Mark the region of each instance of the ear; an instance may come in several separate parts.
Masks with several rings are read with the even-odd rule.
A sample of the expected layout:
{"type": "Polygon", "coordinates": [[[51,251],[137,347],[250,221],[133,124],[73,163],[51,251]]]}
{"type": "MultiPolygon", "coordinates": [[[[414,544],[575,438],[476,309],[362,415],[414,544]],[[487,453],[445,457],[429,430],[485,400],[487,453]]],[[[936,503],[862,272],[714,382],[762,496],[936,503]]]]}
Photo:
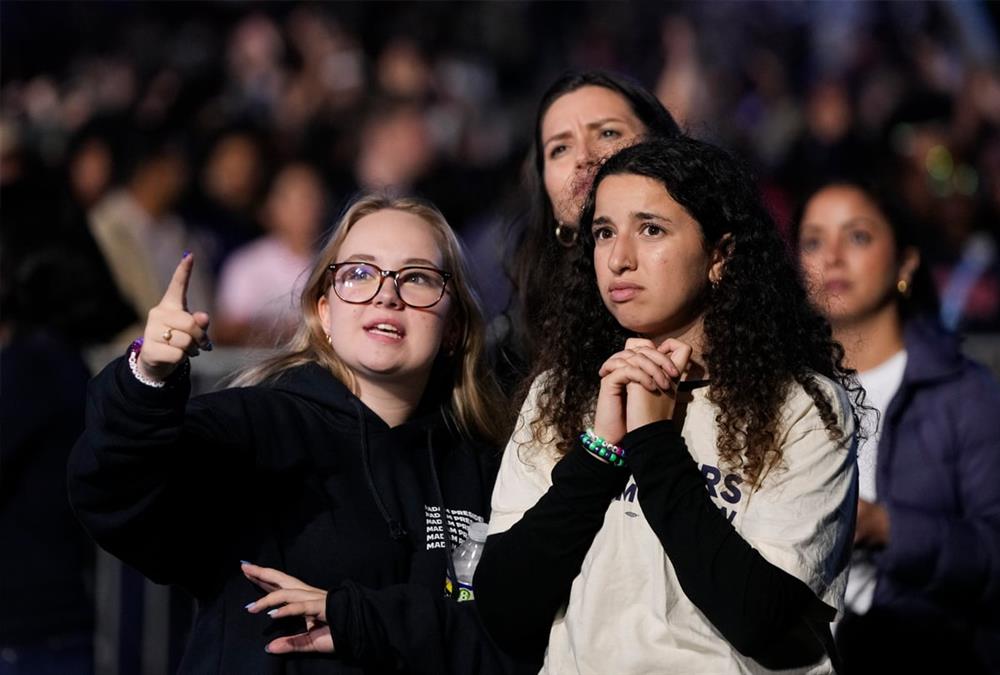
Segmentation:
{"type": "Polygon", "coordinates": [[[719,242],[713,249],[710,256],[708,275],[709,282],[714,286],[720,282],[723,277],[724,273],[725,264],[731,253],[734,242],[731,234],[727,233],[722,236],[719,242]]]}
{"type": "Polygon", "coordinates": [[[915,247],[910,246],[903,250],[900,255],[899,269],[896,279],[905,281],[908,285],[912,287],[913,276],[920,265],[921,261],[919,250],[915,247]]]}
{"type": "Polygon", "coordinates": [[[326,293],[317,301],[317,309],[320,320],[326,332],[328,332],[325,327],[329,326],[329,314],[330,308],[329,301],[326,293]]]}
{"type": "Polygon", "coordinates": [[[449,357],[454,355],[461,341],[461,330],[456,322],[451,322],[443,335],[440,350],[449,357]]]}

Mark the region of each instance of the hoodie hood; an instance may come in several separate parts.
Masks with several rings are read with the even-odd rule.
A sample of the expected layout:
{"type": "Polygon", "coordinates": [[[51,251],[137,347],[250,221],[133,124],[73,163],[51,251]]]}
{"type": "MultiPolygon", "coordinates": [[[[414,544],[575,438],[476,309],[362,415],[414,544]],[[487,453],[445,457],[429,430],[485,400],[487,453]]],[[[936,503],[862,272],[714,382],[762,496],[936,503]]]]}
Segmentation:
{"type": "Polygon", "coordinates": [[[316,363],[309,363],[288,370],[263,386],[294,395],[315,403],[337,415],[347,417],[346,423],[363,421],[372,432],[388,432],[410,427],[424,431],[448,426],[445,412],[449,403],[441,395],[433,374],[424,396],[413,415],[399,427],[391,428],[373,411],[364,404],[348,387],[325,368],[316,363]],[[359,419],[359,409],[362,415],[359,419]]]}

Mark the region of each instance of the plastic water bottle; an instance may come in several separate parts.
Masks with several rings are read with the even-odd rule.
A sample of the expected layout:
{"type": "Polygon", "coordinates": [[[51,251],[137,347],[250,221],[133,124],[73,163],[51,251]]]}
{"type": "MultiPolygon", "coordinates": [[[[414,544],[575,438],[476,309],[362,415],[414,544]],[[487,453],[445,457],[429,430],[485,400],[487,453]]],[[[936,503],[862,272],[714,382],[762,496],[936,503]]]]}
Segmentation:
{"type": "MultiPolygon", "coordinates": [[[[472,584],[475,571],[482,554],[488,531],[488,523],[474,522],[468,526],[468,537],[455,551],[453,555],[453,563],[457,580],[458,593],[457,600],[461,602],[475,599],[472,584]]],[[[453,585],[450,579],[445,588],[451,596],[453,585]]]]}

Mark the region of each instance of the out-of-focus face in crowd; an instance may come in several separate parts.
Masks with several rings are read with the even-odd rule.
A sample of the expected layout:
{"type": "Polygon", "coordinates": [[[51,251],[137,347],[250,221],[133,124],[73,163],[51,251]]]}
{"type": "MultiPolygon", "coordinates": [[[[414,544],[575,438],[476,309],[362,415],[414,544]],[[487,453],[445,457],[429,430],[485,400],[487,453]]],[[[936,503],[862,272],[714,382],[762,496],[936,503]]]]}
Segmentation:
{"type": "Polygon", "coordinates": [[[799,235],[799,251],[800,261],[812,302],[835,325],[847,325],[864,320],[897,301],[900,296],[897,285],[902,279],[909,284],[919,263],[919,257],[915,249],[909,248],[898,254],[893,229],[875,203],[861,189],[846,185],[832,185],[821,190],[811,197],[806,206],[799,235]]]}
{"type": "Polygon", "coordinates": [[[281,236],[297,243],[303,243],[307,247],[319,235],[325,207],[325,199],[322,184],[315,170],[305,164],[293,164],[281,170],[275,179],[267,199],[265,217],[271,229],[281,236]]]}

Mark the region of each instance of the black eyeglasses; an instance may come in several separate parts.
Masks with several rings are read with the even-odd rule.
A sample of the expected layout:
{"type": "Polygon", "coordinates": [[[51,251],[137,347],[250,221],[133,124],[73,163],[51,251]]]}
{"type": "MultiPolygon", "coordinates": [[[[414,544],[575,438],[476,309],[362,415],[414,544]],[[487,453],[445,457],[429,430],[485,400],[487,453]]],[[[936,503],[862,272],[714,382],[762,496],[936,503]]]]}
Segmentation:
{"type": "Polygon", "coordinates": [[[438,303],[444,295],[448,280],[452,277],[450,273],[430,267],[420,266],[408,266],[395,271],[382,269],[375,264],[364,262],[347,261],[330,264],[328,268],[333,276],[333,287],[336,294],[342,301],[354,304],[362,304],[371,301],[379,292],[386,278],[392,277],[397,295],[406,305],[416,308],[428,308],[438,303]]]}

